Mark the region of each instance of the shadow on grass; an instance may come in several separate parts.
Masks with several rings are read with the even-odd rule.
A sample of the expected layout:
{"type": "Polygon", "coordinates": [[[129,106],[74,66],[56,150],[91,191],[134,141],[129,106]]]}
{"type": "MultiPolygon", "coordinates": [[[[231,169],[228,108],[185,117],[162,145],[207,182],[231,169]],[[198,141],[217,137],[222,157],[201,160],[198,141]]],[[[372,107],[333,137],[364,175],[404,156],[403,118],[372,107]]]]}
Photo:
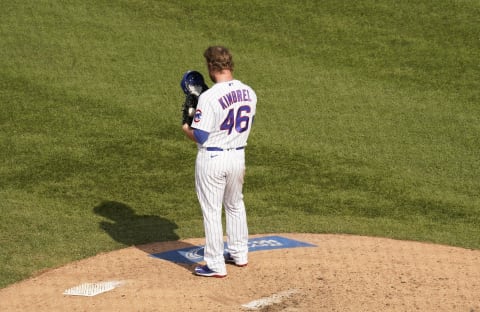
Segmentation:
{"type": "MultiPolygon", "coordinates": [[[[160,217],[156,215],[137,215],[132,207],[120,202],[112,201],[104,201],[93,209],[94,213],[108,219],[108,221],[101,221],[99,227],[107,233],[116,241],[128,246],[134,246],[139,249],[152,256],[157,253],[156,248],[153,243],[165,242],[166,248],[176,249],[193,248],[198,246],[183,242],[178,242],[179,236],[174,232],[178,228],[177,224],[165,218],[160,217]]],[[[182,263],[170,261],[191,271],[193,263],[182,263]]]]}

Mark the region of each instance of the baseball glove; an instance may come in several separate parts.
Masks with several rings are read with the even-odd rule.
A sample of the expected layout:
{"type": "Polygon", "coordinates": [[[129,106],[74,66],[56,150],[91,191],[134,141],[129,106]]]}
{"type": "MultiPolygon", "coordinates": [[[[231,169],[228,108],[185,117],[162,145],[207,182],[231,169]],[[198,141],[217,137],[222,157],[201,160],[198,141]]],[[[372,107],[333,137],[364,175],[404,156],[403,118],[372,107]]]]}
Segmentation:
{"type": "Polygon", "coordinates": [[[193,117],[195,113],[198,102],[198,96],[192,93],[190,93],[186,95],[185,101],[182,107],[182,125],[186,123],[188,123],[190,126],[193,120],[193,117]]]}
{"type": "Polygon", "coordinates": [[[199,72],[190,70],[185,73],[182,78],[180,84],[181,87],[186,96],[184,102],[182,106],[182,125],[186,123],[191,126],[198,102],[198,99],[201,94],[209,88],[205,83],[203,77],[199,72]]]}

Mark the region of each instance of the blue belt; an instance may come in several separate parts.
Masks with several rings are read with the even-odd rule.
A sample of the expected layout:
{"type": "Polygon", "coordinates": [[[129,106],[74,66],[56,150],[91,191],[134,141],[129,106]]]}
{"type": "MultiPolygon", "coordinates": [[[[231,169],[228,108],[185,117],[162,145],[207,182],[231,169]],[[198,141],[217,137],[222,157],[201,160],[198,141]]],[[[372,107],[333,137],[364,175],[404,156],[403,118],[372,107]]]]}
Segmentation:
{"type": "Polygon", "coordinates": [[[237,150],[241,150],[245,148],[244,146],[242,147],[232,148],[224,149],[217,147],[207,147],[206,150],[209,151],[222,151],[237,150]]]}

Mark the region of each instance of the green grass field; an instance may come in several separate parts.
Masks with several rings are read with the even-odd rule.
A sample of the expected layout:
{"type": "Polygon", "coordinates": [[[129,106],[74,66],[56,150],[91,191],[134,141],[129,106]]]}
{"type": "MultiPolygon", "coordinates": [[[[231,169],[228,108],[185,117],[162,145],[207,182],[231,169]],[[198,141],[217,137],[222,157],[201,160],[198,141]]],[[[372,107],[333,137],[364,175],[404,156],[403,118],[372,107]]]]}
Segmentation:
{"type": "Polygon", "coordinates": [[[251,233],[287,232],[346,233],[424,241],[480,249],[480,2],[471,0],[363,1],[206,1],[79,1],[3,0],[0,12],[0,274],[0,288],[43,270],[128,245],[203,236],[201,214],[194,190],[194,161],[197,148],[182,135],[180,109],[184,97],[178,84],[184,71],[195,68],[206,75],[202,53],[207,46],[220,43],[231,48],[236,64],[235,77],[253,86],[259,98],[256,121],[247,150],[247,173],[245,191],[251,233]]]}

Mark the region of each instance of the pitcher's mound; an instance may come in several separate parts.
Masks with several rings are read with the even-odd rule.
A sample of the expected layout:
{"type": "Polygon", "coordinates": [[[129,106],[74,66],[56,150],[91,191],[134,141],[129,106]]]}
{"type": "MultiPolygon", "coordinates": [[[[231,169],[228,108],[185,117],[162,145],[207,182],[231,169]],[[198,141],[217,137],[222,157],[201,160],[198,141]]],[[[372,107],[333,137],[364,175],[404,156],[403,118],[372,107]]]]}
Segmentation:
{"type": "MultiPolygon", "coordinates": [[[[261,248],[249,254],[249,263],[247,267],[227,266],[229,276],[219,279],[194,276],[191,272],[196,264],[176,262],[152,255],[164,254],[170,250],[188,250],[204,244],[204,239],[191,239],[174,242],[165,242],[127,248],[114,252],[102,254],[45,272],[35,277],[0,290],[0,311],[196,311],[455,311],[480,312],[480,251],[430,244],[360,236],[311,234],[277,234],[284,239],[307,243],[290,248],[261,248]]],[[[267,235],[257,235],[250,238],[260,238],[267,235]]]]}

